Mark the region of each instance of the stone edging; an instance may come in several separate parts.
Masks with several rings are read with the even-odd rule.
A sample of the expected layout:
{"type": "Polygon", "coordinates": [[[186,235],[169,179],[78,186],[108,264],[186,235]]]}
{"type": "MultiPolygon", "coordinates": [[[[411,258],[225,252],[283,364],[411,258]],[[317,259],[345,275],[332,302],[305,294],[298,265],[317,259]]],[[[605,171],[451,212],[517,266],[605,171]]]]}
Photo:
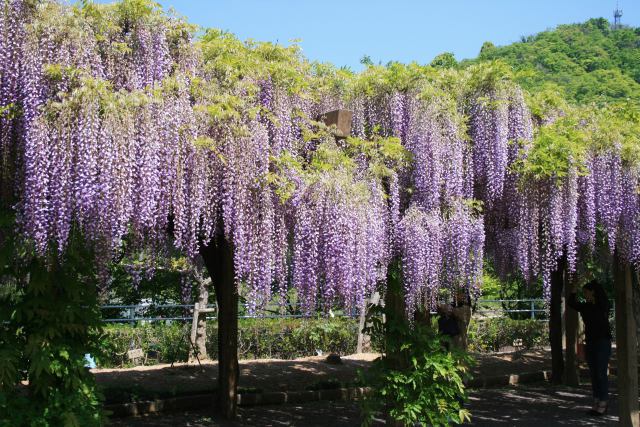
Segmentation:
{"type": "Polygon", "coordinates": [[[466,386],[470,388],[486,388],[507,386],[511,386],[525,383],[529,383],[547,381],[551,380],[551,371],[545,370],[540,371],[526,372],[526,373],[474,378],[470,381],[466,382],[466,386]]]}
{"type": "MultiPolygon", "coordinates": [[[[346,401],[357,400],[367,393],[369,389],[365,387],[351,387],[310,391],[306,390],[300,391],[268,392],[238,394],[238,406],[271,405],[335,400],[346,401]]],[[[180,411],[199,409],[213,404],[215,400],[215,393],[182,396],[131,403],[105,405],[105,409],[111,412],[113,417],[123,417],[138,416],[161,412],[180,411]]],[[[471,388],[484,388],[510,386],[525,383],[548,381],[551,377],[551,371],[539,371],[516,374],[474,378],[465,385],[471,388]]]]}

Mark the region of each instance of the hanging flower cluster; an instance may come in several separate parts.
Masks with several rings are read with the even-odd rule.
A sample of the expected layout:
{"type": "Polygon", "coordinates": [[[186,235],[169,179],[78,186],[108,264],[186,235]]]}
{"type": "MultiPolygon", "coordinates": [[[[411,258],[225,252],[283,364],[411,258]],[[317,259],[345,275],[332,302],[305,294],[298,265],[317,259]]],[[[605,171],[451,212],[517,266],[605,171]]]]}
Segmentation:
{"type": "Polygon", "coordinates": [[[491,246],[503,272],[519,270],[528,280],[539,275],[543,279],[545,294],[549,296],[551,273],[557,269],[562,258],[566,259],[568,272],[576,273],[578,264],[587,260],[596,250],[597,228],[601,229],[611,253],[616,253],[628,262],[638,265],[638,223],[640,216],[638,191],[640,175],[633,153],[637,152],[639,146],[633,140],[638,124],[614,108],[601,110],[599,118],[587,113],[586,118],[580,118],[581,112],[570,112],[579,117],[579,121],[565,114],[555,113],[556,119],[539,128],[530,152],[523,150],[523,159],[512,190],[505,193],[503,208],[507,208],[512,214],[492,219],[497,226],[490,231],[495,234],[497,244],[491,246]]]}
{"type": "Polygon", "coordinates": [[[228,34],[210,29],[195,44],[190,25],[162,13],[152,3],[124,1],[113,5],[86,5],[76,9],[53,1],[0,0],[0,201],[16,209],[20,230],[42,256],[52,249],[63,253],[72,233],[82,233],[105,265],[124,247],[160,254],[170,242],[190,257],[221,234],[233,245],[236,277],[253,312],[268,302],[276,291],[283,298],[291,284],[307,311],[321,304],[360,305],[384,278],[391,259],[401,259],[409,311],[432,301],[440,288],[478,293],[484,248],[502,272],[518,270],[529,279],[540,275],[547,282],[560,257],[566,256],[570,271],[575,271],[581,247],[594,248],[599,227],[605,232],[609,247],[633,263],[640,263],[639,172],[627,142],[636,130],[619,131],[608,144],[596,143],[575,153],[565,150],[575,140],[575,131],[596,126],[587,120],[567,126],[564,113],[542,120],[534,138],[532,118],[521,90],[492,68],[474,68],[438,77],[416,67],[372,67],[357,76],[329,70],[302,58],[296,48],[254,43],[243,44],[228,34]],[[336,141],[315,120],[329,110],[344,107],[353,110],[352,139],[336,141]],[[548,168],[540,159],[559,158],[559,164],[548,168]]]}
{"type": "Polygon", "coordinates": [[[484,246],[483,216],[469,208],[465,201],[474,197],[474,148],[464,135],[459,114],[455,107],[455,100],[449,100],[449,104],[435,102],[422,96],[421,90],[384,92],[380,95],[358,94],[354,102],[354,134],[373,137],[377,134],[399,138],[412,160],[409,168],[403,168],[389,180],[388,195],[391,253],[400,258],[402,266],[407,310],[411,313],[424,305],[431,307],[438,297],[438,289],[446,288],[454,295],[461,289],[478,296],[482,273],[484,246]]]}
{"type": "Polygon", "coordinates": [[[429,212],[416,206],[410,207],[398,225],[398,250],[402,254],[403,278],[405,287],[407,310],[411,313],[423,306],[432,307],[438,296],[437,291],[445,287],[455,294],[457,290],[468,290],[472,295],[479,296],[482,274],[484,247],[484,230],[482,216],[474,215],[468,206],[458,203],[446,218],[439,210],[429,212]]]}
{"type": "Polygon", "coordinates": [[[296,288],[303,307],[308,310],[314,308],[319,297],[328,306],[338,301],[348,307],[361,307],[366,296],[371,294],[377,284],[385,278],[388,259],[387,247],[388,237],[385,219],[387,215],[384,194],[378,186],[364,182],[354,182],[347,174],[332,173],[307,187],[302,194],[298,195],[295,204],[295,218],[292,263],[292,285],[296,288]]]}

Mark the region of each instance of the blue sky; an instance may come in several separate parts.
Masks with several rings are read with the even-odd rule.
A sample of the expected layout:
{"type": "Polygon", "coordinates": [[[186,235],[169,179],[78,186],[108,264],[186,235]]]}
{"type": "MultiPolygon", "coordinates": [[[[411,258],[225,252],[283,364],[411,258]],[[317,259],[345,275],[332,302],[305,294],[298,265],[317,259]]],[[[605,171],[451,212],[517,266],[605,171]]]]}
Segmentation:
{"type": "MultiPolygon", "coordinates": [[[[205,27],[221,28],[234,33],[240,38],[287,43],[293,39],[301,39],[301,46],[305,55],[312,60],[331,62],[338,66],[349,66],[356,70],[361,68],[359,61],[365,55],[369,55],[373,61],[385,63],[391,60],[427,63],[437,54],[446,51],[453,52],[458,60],[476,56],[484,41],[491,41],[498,46],[519,40],[522,35],[529,35],[566,23],[582,22],[592,17],[612,18],[615,0],[390,0],[207,0],[159,0],[165,8],[171,7],[192,22],[205,27]]],[[[619,0],[624,13],[622,20],[625,24],[640,27],[640,0],[619,0]]]]}

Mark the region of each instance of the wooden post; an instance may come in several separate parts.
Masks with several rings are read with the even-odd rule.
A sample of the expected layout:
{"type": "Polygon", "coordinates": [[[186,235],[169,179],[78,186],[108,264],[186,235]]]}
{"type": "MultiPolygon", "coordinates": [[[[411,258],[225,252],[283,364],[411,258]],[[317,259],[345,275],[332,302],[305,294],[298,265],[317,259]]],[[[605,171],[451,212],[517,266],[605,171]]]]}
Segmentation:
{"type": "MultiPolygon", "coordinates": [[[[194,305],[194,307],[192,315],[192,324],[190,336],[190,340],[191,344],[195,346],[196,341],[197,337],[197,333],[199,317],[200,316],[199,309],[200,305],[198,301],[194,305]]],[[[190,361],[193,357],[189,357],[190,361]]],[[[191,353],[191,347],[190,349],[190,355],[191,353]]]]}
{"type": "Polygon", "coordinates": [[[191,334],[190,336],[191,342],[198,352],[198,357],[200,360],[207,359],[208,357],[206,346],[207,337],[206,324],[206,314],[215,312],[215,309],[207,309],[209,298],[209,287],[211,284],[211,278],[203,278],[203,272],[201,267],[199,266],[195,275],[198,283],[198,300],[194,306],[191,334]]]}
{"type": "Polygon", "coordinates": [[[224,417],[228,419],[234,419],[237,415],[237,391],[239,376],[239,370],[237,349],[238,333],[238,296],[235,278],[232,246],[220,233],[215,240],[205,247],[201,248],[200,252],[214,284],[218,309],[218,407],[224,417]]]}
{"type": "Polygon", "coordinates": [[[335,132],[334,136],[338,139],[347,138],[350,134],[353,115],[353,112],[349,110],[340,109],[323,113],[318,119],[323,122],[328,126],[335,126],[335,132]]]}
{"type": "Polygon", "coordinates": [[[195,349],[198,353],[190,355],[190,362],[194,359],[200,360],[208,358],[206,347],[206,314],[215,312],[218,310],[211,308],[206,308],[206,303],[196,302],[194,306],[193,313],[191,333],[190,335],[191,349],[195,349]]]}
{"type": "Polygon", "coordinates": [[[615,299],[616,342],[617,354],[617,378],[619,398],[619,420],[621,426],[628,427],[640,427],[640,421],[638,409],[638,390],[637,341],[635,320],[632,305],[632,276],[631,266],[617,254],[614,259],[615,299]]]}
{"type": "Polygon", "coordinates": [[[564,366],[563,351],[562,308],[562,294],[564,277],[564,262],[559,262],[556,270],[551,273],[551,295],[550,308],[549,331],[552,361],[552,383],[557,385],[562,383],[563,379],[564,366]]]}
{"type": "Polygon", "coordinates": [[[369,302],[365,299],[364,303],[359,316],[359,323],[358,336],[356,352],[358,354],[363,353],[363,350],[365,338],[365,334],[363,331],[365,326],[365,322],[368,303],[369,302]]]}
{"type": "MultiPolygon", "coordinates": [[[[396,369],[401,370],[406,367],[406,361],[402,360],[402,355],[392,351],[394,350],[398,351],[398,348],[391,343],[397,339],[392,328],[392,325],[405,322],[407,321],[402,278],[402,272],[399,260],[393,260],[389,267],[387,275],[387,287],[385,297],[385,304],[384,308],[386,319],[386,334],[385,338],[386,344],[386,355],[391,365],[396,369]]],[[[391,427],[405,427],[404,421],[394,419],[387,412],[386,417],[386,424],[391,427]]],[[[389,402],[390,406],[397,402],[389,402]]]]}
{"type": "Polygon", "coordinates": [[[636,270],[632,272],[632,282],[633,304],[633,312],[636,324],[636,328],[638,341],[640,344],[640,271],[636,270]]]}
{"type": "Polygon", "coordinates": [[[359,353],[367,352],[371,351],[371,339],[369,335],[363,333],[363,329],[368,325],[365,324],[366,318],[366,310],[370,304],[374,305],[378,305],[380,302],[380,295],[378,292],[374,292],[371,297],[365,300],[364,306],[361,310],[359,321],[359,329],[357,345],[356,353],[361,354],[359,353]]]}
{"type": "Polygon", "coordinates": [[[566,303],[570,295],[574,289],[573,282],[576,278],[566,273],[565,276],[565,326],[565,357],[564,384],[571,386],[579,386],[579,380],[578,367],[576,354],[577,346],[579,316],[578,312],[570,307],[566,303]]]}

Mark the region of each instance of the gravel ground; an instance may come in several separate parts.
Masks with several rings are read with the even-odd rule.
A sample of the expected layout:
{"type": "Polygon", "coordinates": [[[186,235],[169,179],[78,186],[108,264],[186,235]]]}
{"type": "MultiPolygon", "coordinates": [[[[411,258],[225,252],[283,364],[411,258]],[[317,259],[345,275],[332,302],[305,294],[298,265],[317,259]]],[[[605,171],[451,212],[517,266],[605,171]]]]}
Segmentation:
{"type": "MultiPolygon", "coordinates": [[[[578,426],[612,426],[617,425],[615,389],[613,389],[611,415],[599,418],[590,417],[586,414],[590,403],[590,389],[588,385],[577,388],[553,387],[546,383],[509,388],[472,391],[468,406],[473,418],[469,426],[510,426],[527,427],[578,426]]],[[[116,420],[110,425],[120,427],[128,426],[139,427],[176,427],[180,426],[199,427],[291,426],[308,427],[334,427],[360,426],[360,418],[358,404],[353,402],[314,402],[302,405],[261,406],[245,408],[240,408],[239,421],[232,423],[221,420],[207,411],[149,416],[144,418],[116,420]]],[[[381,419],[377,421],[376,426],[386,425],[381,419]]]]}

